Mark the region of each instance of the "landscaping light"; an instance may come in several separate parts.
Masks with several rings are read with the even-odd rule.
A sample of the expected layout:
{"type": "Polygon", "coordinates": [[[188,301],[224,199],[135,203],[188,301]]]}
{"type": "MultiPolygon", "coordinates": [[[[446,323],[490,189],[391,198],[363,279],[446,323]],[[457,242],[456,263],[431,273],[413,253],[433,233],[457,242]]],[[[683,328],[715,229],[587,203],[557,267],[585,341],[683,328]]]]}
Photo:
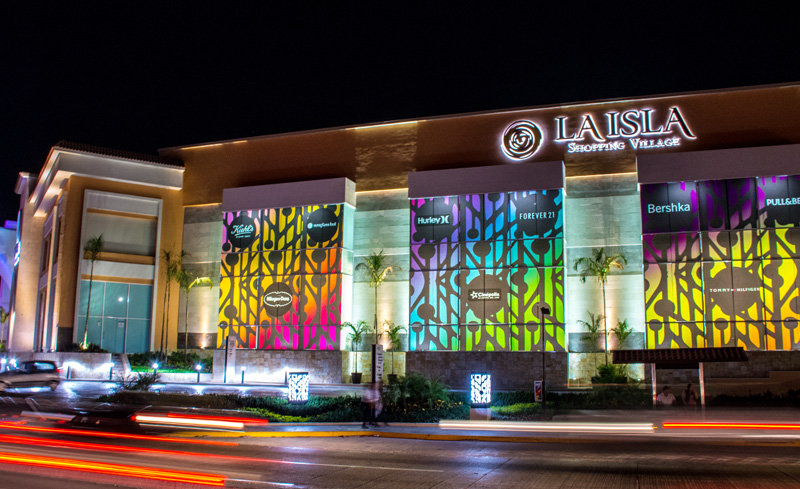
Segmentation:
{"type": "Polygon", "coordinates": [[[288,402],[300,403],[308,401],[309,393],[309,372],[290,372],[288,375],[288,402]]]}
{"type": "Polygon", "coordinates": [[[472,373],[470,379],[470,401],[473,406],[488,406],[491,402],[491,375],[487,373],[472,373]]]}
{"type": "Polygon", "coordinates": [[[158,374],[157,373],[159,367],[159,364],[157,363],[153,363],[152,366],[154,374],[158,374]]]}
{"type": "Polygon", "coordinates": [[[197,382],[199,385],[200,379],[200,372],[202,368],[202,366],[201,364],[197,364],[196,363],[195,368],[197,372],[197,382]]]}

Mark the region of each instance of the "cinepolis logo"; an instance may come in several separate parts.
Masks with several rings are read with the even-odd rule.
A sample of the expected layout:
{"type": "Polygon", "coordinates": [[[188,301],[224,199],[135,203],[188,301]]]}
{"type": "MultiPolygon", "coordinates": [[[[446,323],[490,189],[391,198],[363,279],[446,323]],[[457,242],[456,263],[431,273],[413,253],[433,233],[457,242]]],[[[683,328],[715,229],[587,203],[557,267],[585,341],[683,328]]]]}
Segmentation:
{"type": "Polygon", "coordinates": [[[510,158],[518,160],[526,159],[534,155],[541,145],[542,139],[542,132],[536,124],[530,121],[524,120],[520,120],[515,122],[508,126],[502,136],[501,145],[504,154],[510,158]]]}

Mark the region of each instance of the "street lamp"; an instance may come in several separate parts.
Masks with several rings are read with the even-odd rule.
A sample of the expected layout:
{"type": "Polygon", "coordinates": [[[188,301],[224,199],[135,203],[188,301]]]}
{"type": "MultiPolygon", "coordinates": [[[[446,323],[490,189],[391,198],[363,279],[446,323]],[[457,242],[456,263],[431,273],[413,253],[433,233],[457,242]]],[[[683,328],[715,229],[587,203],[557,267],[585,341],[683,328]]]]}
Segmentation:
{"type": "Polygon", "coordinates": [[[546,377],[545,354],[546,345],[545,338],[545,332],[544,315],[550,315],[551,312],[549,306],[545,304],[538,304],[537,307],[540,314],[540,327],[541,349],[542,388],[542,418],[545,419],[546,401],[546,377]]]}

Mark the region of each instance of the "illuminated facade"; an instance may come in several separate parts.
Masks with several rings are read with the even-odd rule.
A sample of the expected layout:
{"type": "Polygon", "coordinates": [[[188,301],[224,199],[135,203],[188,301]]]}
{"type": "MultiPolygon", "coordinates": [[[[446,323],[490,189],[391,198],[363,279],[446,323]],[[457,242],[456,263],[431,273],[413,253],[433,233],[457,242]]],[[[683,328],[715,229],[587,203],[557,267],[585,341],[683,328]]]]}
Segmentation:
{"type": "MultiPolygon", "coordinates": [[[[240,348],[268,351],[336,351],[353,349],[343,323],[364,320],[371,326],[364,344],[369,344],[375,307],[382,334],[384,321],[408,326],[398,369],[417,352],[468,357],[473,353],[546,351],[549,357],[568,358],[562,381],[588,379],[603,349],[741,345],[752,351],[796,350],[800,344],[800,242],[800,84],[781,85],[497,111],[258,137],[160,150],[160,159],[183,162],[176,184],[125,181],[139,198],[162,199],[161,210],[105,210],[149,215],[150,248],[115,253],[150,257],[150,319],[130,316],[111,304],[107,312],[104,292],[93,302],[89,323],[102,326],[97,341],[105,342],[106,322],[149,320],[146,348],[158,348],[163,294],[156,252],[171,243],[189,253],[183,265],[197,275],[213,277],[215,285],[191,297],[188,326],[178,310],[187,300],[176,292],[168,309],[167,345],[185,340],[194,348],[222,346],[226,337],[235,337],[240,348]],[[609,276],[604,290],[593,280],[582,281],[573,264],[596,248],[626,256],[626,268],[609,276]],[[377,305],[360,262],[375,250],[384,250],[393,271],[378,291],[377,305]],[[609,330],[624,320],[633,330],[621,346],[614,335],[591,342],[582,323],[591,314],[605,314],[609,330]],[[179,204],[155,193],[168,191],[178,194],[179,204]],[[165,209],[178,214],[166,231],[165,209]]],[[[85,193],[72,212],[62,226],[79,223],[66,243],[76,268],[80,244],[94,232],[92,194],[85,193]]],[[[57,325],[73,340],[82,335],[85,303],[56,285],[57,325]]],[[[37,331],[37,292],[46,281],[32,271],[19,271],[27,285],[16,311],[26,317],[22,331],[37,331]]],[[[37,195],[61,196],[74,185],[45,185],[46,179],[29,177],[37,195]]],[[[41,225],[23,236],[22,252],[46,242],[41,225]]],[[[42,219],[58,206],[44,205],[27,195],[24,206],[42,219]]],[[[80,291],[85,285],[72,272],[64,283],[80,291]]],[[[124,296],[114,280],[102,280],[115,298],[124,296]]],[[[45,348],[32,335],[23,348],[45,348]]],[[[140,291],[128,282],[126,304],[140,291]]]]}

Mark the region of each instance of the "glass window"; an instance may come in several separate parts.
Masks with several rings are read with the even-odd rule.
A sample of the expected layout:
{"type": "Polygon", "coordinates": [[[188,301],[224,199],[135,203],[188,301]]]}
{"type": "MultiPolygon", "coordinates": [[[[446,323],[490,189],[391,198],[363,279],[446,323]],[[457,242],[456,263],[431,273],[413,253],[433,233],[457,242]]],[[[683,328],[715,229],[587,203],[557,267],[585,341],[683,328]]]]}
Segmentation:
{"type": "Polygon", "coordinates": [[[107,283],[105,287],[103,316],[110,317],[125,318],[127,314],[128,298],[128,284],[118,283],[107,283]]]}
{"type": "Polygon", "coordinates": [[[128,318],[149,319],[151,315],[152,289],[152,286],[147,285],[131,284],[129,288],[129,297],[128,318]]]}

